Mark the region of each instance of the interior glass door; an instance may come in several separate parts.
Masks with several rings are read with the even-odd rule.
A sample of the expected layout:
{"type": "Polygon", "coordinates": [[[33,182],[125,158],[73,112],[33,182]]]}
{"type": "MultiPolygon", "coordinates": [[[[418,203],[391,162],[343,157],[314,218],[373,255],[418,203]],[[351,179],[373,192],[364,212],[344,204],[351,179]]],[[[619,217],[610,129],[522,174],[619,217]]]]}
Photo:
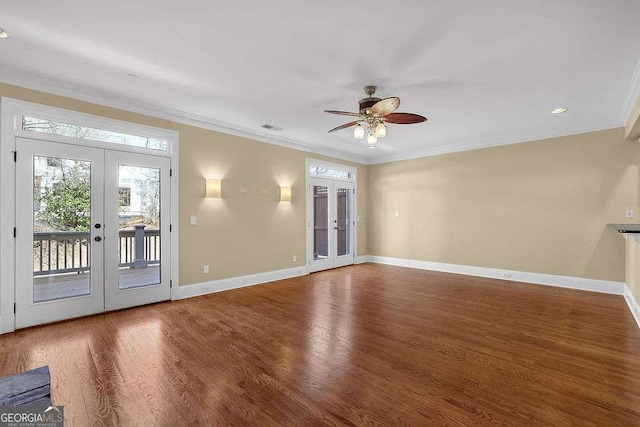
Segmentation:
{"type": "Polygon", "coordinates": [[[104,310],[103,241],[103,184],[104,150],[18,138],[16,142],[17,157],[16,162],[16,273],[16,327],[19,328],[97,313],[104,310]]]}
{"type": "Polygon", "coordinates": [[[16,142],[17,157],[16,166],[16,328],[20,328],[170,299],[170,159],[163,157],[115,151],[68,144],[18,138],[16,142]]]}
{"type": "Polygon", "coordinates": [[[106,208],[105,213],[107,240],[106,245],[108,249],[105,257],[106,269],[106,310],[112,310],[156,302],[170,299],[170,244],[168,219],[170,212],[169,174],[170,162],[168,158],[112,151],[106,153],[106,208]]]}
{"type": "Polygon", "coordinates": [[[310,246],[309,251],[309,268],[311,272],[318,271],[353,264],[353,242],[354,230],[353,207],[353,184],[349,183],[317,178],[310,178],[309,182],[307,208],[313,213],[309,225],[308,241],[310,246]]]}
{"type": "Polygon", "coordinates": [[[334,257],[334,267],[338,267],[354,264],[353,253],[353,241],[355,221],[353,217],[353,184],[349,183],[335,182],[332,196],[335,201],[334,232],[336,244],[334,246],[335,252],[334,257]]]}
{"type": "Polygon", "coordinates": [[[312,250],[310,267],[312,272],[328,268],[332,268],[330,233],[330,223],[331,219],[330,200],[331,182],[319,179],[313,179],[310,185],[310,207],[313,213],[311,228],[311,240],[312,250]]]}

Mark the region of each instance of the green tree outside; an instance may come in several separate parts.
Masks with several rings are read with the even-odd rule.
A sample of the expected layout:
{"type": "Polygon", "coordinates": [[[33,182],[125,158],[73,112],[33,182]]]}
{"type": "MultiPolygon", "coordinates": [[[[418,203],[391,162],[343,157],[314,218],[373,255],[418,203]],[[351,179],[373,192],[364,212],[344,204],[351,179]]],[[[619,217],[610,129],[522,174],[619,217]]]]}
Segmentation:
{"type": "Polygon", "coordinates": [[[34,199],[40,206],[37,218],[42,224],[60,231],[85,231],[90,229],[90,210],[91,200],[90,177],[90,162],[75,162],[71,165],[67,162],[49,158],[49,160],[59,164],[54,165],[60,172],[60,178],[49,187],[42,189],[34,186],[35,191],[34,199]]]}

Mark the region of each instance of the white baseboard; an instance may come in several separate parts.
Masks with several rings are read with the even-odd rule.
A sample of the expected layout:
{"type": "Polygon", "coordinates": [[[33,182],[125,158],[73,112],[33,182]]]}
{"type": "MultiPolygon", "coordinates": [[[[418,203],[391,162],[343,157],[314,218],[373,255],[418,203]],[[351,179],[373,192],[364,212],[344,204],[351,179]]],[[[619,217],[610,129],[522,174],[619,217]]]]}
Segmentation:
{"type": "Polygon", "coordinates": [[[177,299],[182,299],[223,291],[265,283],[280,280],[301,276],[308,274],[306,267],[298,267],[296,268],[272,271],[250,275],[241,276],[188,285],[179,286],[177,292],[177,299]]]}
{"type": "Polygon", "coordinates": [[[624,297],[630,310],[636,321],[640,328],[640,306],[634,297],[629,288],[625,284],[624,289],[624,297]]]}
{"type": "Polygon", "coordinates": [[[357,256],[355,260],[355,264],[360,264],[368,262],[372,262],[370,260],[370,256],[366,255],[362,256],[357,256]]]}
{"type": "Polygon", "coordinates": [[[624,295],[626,286],[623,282],[619,282],[564,276],[535,273],[497,269],[491,268],[432,262],[379,256],[364,256],[359,258],[365,259],[369,262],[428,270],[482,277],[560,287],[591,291],[620,295],[624,295]]]}

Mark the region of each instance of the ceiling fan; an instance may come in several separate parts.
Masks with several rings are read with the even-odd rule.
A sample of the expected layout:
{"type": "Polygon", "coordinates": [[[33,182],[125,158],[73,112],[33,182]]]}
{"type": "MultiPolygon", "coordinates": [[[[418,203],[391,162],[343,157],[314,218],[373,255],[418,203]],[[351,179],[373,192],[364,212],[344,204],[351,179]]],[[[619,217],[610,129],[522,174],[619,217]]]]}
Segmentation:
{"type": "Polygon", "coordinates": [[[395,113],[400,104],[400,99],[397,97],[390,97],[382,99],[373,96],[377,89],[377,86],[365,86],[364,91],[369,97],[359,100],[359,113],[330,110],[324,110],[328,113],[347,116],[358,117],[358,120],[353,121],[329,130],[329,133],[355,126],[354,133],[354,138],[360,140],[364,138],[365,134],[365,125],[367,129],[367,141],[370,148],[375,148],[378,138],[384,137],[387,131],[385,123],[402,124],[422,123],[428,119],[420,115],[409,113],[395,113]]]}

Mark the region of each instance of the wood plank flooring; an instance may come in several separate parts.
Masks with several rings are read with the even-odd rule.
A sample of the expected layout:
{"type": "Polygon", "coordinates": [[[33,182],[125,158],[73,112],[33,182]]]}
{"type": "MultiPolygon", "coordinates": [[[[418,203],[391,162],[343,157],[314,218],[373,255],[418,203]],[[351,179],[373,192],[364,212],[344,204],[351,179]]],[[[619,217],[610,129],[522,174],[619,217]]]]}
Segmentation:
{"type": "Polygon", "coordinates": [[[65,405],[68,425],[294,425],[462,425],[485,424],[510,425],[640,425],[640,333],[622,297],[618,296],[379,265],[365,264],[267,284],[173,302],[120,311],[0,335],[0,376],[49,364],[52,374],[53,403],[65,405]]]}

